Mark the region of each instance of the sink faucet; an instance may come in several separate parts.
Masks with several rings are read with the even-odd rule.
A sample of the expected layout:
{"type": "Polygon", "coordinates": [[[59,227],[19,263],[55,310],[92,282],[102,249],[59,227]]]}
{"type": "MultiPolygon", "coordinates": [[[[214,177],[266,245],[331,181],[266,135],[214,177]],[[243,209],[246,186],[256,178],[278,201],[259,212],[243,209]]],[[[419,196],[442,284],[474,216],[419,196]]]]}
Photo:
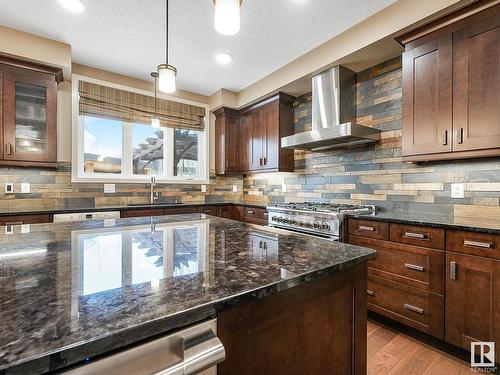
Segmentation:
{"type": "Polygon", "coordinates": [[[154,191],[156,184],[156,178],[155,176],[151,176],[150,183],[150,204],[154,204],[156,203],[158,199],[159,193],[154,191]]]}

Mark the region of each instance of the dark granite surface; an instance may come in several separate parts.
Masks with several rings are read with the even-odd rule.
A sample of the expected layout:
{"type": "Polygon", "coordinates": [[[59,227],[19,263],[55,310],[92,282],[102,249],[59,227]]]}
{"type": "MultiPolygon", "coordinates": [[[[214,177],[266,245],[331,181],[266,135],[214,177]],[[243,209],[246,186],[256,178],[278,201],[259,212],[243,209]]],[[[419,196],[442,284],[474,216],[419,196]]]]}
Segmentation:
{"type": "Polygon", "coordinates": [[[376,255],[373,250],[201,214],[167,216],[70,223],[32,225],[29,233],[22,233],[22,226],[14,226],[12,234],[0,233],[0,374],[32,374],[57,369],[156,335],[211,317],[224,308],[268,295],[313,279],[370,260],[376,255]],[[267,242],[267,252],[258,246],[261,240],[267,242]]]}
{"type": "Polygon", "coordinates": [[[414,225],[423,225],[433,227],[439,227],[447,229],[454,229],[472,231],[495,234],[500,234],[500,217],[496,218],[485,218],[461,217],[445,215],[425,214],[417,214],[409,212],[391,211],[384,212],[378,212],[374,215],[361,215],[351,214],[350,217],[361,219],[375,220],[414,225]]]}
{"type": "Polygon", "coordinates": [[[65,207],[25,207],[21,206],[17,208],[0,208],[0,216],[13,216],[18,215],[41,214],[77,213],[82,212],[94,212],[120,210],[119,211],[138,209],[169,208],[184,207],[212,206],[225,205],[242,205],[250,207],[254,207],[265,208],[265,205],[260,205],[251,203],[237,202],[224,202],[202,203],[179,203],[166,202],[164,203],[133,205],[121,205],[77,206],[74,205],[65,207]]]}

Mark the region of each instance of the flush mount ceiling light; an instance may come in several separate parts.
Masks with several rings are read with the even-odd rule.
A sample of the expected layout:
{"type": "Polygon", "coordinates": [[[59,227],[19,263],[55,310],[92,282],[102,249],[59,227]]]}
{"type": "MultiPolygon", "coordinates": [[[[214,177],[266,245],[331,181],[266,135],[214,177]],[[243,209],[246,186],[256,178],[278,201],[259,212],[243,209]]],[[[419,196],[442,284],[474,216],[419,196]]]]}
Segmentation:
{"type": "Polygon", "coordinates": [[[233,57],[231,54],[227,53],[223,52],[225,53],[220,53],[215,56],[216,61],[220,64],[222,65],[226,65],[232,62],[233,58],[233,57]]]}
{"type": "Polygon", "coordinates": [[[81,0],[59,0],[60,5],[61,5],[66,9],[75,12],[81,12],[84,10],[84,6],[81,0]]]}
{"type": "Polygon", "coordinates": [[[151,126],[154,128],[160,128],[160,119],[158,115],[157,114],[157,80],[159,76],[158,72],[152,72],[151,75],[154,79],[155,83],[154,82],[155,86],[154,107],[154,115],[151,120],[151,126]]]}
{"type": "Polygon", "coordinates": [[[240,28],[240,8],[242,4],[243,0],[213,0],[215,5],[215,15],[214,24],[215,28],[220,34],[225,35],[233,35],[239,32],[240,28]]]}
{"type": "Polygon", "coordinates": [[[176,81],[177,69],[173,66],[169,64],[168,55],[168,8],[168,0],[166,0],[165,3],[165,63],[158,65],[157,69],[158,75],[158,86],[159,90],[165,93],[174,93],[176,90],[176,81]]]}

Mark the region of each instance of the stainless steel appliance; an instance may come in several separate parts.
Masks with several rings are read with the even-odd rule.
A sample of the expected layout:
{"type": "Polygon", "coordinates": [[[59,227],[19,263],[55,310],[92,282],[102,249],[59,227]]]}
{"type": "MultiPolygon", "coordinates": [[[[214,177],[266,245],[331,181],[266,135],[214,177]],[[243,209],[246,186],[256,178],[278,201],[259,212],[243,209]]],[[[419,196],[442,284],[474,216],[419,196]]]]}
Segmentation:
{"type": "Polygon", "coordinates": [[[96,374],[117,375],[129,374],[140,375],[177,375],[200,374],[207,375],[216,374],[216,364],[225,360],[225,349],[222,343],[216,335],[217,320],[213,319],[141,345],[97,360],[62,373],[66,375],[92,375],[96,374]]]}
{"type": "Polygon", "coordinates": [[[317,75],[312,78],[312,130],[281,138],[281,148],[303,149],[315,151],[351,146],[355,146],[377,142],[380,137],[380,130],[370,127],[357,124],[351,122],[356,118],[355,107],[355,73],[342,66],[336,66],[317,75]]]}
{"type": "Polygon", "coordinates": [[[341,225],[346,213],[356,213],[371,214],[375,212],[375,207],[370,205],[353,205],[322,203],[280,203],[273,206],[267,207],[268,213],[268,222],[269,226],[300,232],[337,241],[341,240],[342,234],[341,225]]]}

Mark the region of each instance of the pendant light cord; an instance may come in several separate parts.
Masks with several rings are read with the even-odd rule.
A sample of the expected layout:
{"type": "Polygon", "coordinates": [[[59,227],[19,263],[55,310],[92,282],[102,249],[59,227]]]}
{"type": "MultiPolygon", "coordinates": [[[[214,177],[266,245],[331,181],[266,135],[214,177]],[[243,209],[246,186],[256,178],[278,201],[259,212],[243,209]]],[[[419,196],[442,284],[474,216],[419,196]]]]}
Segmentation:
{"type": "Polygon", "coordinates": [[[169,5],[169,1],[167,0],[165,0],[165,59],[167,66],[168,64],[168,29],[169,25],[168,23],[169,5]]]}

